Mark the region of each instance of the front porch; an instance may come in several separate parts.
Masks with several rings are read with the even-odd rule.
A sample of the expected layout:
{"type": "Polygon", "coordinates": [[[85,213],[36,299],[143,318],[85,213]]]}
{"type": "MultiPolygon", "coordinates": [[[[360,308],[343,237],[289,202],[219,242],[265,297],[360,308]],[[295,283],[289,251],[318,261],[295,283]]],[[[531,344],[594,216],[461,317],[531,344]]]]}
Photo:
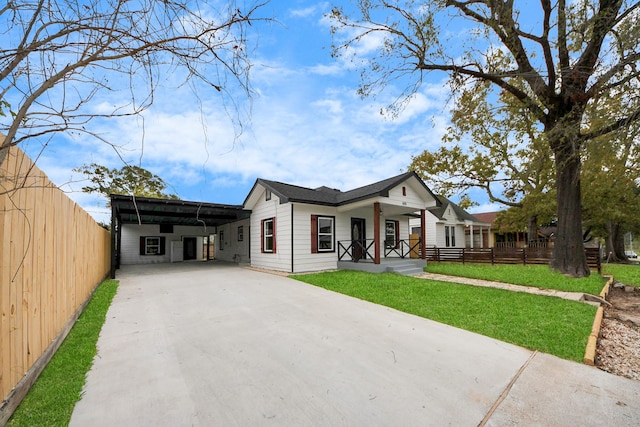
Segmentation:
{"type": "Polygon", "coordinates": [[[395,272],[401,274],[410,275],[422,273],[426,262],[422,255],[422,239],[417,235],[412,235],[409,240],[398,240],[394,242],[384,241],[384,248],[383,257],[381,257],[379,240],[373,239],[338,241],[338,269],[363,271],[379,273],[384,272],[395,272]]]}
{"type": "Polygon", "coordinates": [[[427,260],[419,259],[385,258],[380,261],[380,263],[376,264],[371,260],[363,260],[359,262],[347,261],[338,261],[337,266],[339,270],[350,270],[370,272],[374,273],[391,272],[406,275],[410,275],[419,274],[424,272],[424,268],[427,264],[427,260]]]}

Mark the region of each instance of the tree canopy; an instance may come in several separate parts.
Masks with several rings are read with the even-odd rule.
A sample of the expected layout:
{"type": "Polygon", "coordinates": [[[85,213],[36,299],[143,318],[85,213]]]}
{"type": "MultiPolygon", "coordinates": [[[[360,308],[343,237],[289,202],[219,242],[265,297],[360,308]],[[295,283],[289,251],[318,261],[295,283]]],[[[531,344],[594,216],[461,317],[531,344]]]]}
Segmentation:
{"type": "Polygon", "coordinates": [[[581,181],[582,155],[585,145],[631,126],[640,116],[640,91],[637,82],[640,72],[638,3],[621,0],[581,0],[574,2],[540,0],[536,3],[512,0],[479,0],[471,1],[439,0],[428,2],[405,0],[357,0],[353,9],[335,7],[329,16],[333,21],[335,55],[351,59],[362,71],[360,94],[374,94],[391,85],[400,89],[397,101],[389,108],[392,113],[407,103],[420,87],[427,73],[438,71],[447,73],[452,90],[459,93],[474,84],[487,83],[493,98],[500,103],[518,103],[535,121],[554,160],[558,231],[556,237],[552,267],[563,273],[578,277],[589,275],[582,234],[581,181]],[[628,108],[615,114],[607,108],[607,100],[616,97],[625,99],[628,108]]]}
{"type": "Polygon", "coordinates": [[[90,184],[82,187],[82,191],[89,193],[98,193],[103,195],[108,199],[111,194],[131,195],[145,197],[158,198],[179,199],[175,194],[166,192],[167,184],[162,178],[142,167],[133,165],[126,165],[119,169],[114,168],[110,169],[104,166],[93,163],[74,169],[74,172],[83,173],[90,184]]]}
{"type": "Polygon", "coordinates": [[[249,51],[247,35],[253,21],[264,20],[256,14],[264,3],[238,7],[234,1],[216,2],[199,2],[191,0],[109,0],[10,0],[0,7],[0,132],[5,134],[0,140],[0,164],[8,148],[35,136],[46,142],[53,134],[61,132],[77,132],[90,134],[99,140],[109,142],[104,136],[92,131],[89,123],[97,117],[108,118],[138,115],[153,103],[155,91],[165,75],[180,75],[184,83],[196,81],[233,100],[235,88],[240,88],[245,94],[249,94],[249,51]]]}
{"type": "Polygon", "coordinates": [[[553,171],[553,156],[542,133],[527,110],[507,92],[502,93],[496,105],[490,103],[490,85],[485,82],[478,82],[463,89],[459,99],[452,111],[451,124],[443,138],[443,145],[436,151],[426,150],[413,158],[409,168],[416,171],[427,182],[433,185],[435,191],[444,195],[461,194],[463,198],[470,200],[467,193],[472,187],[485,191],[491,202],[518,209],[519,223],[528,224],[530,238],[535,238],[538,220],[549,222],[555,215],[555,179],[553,171]]]}

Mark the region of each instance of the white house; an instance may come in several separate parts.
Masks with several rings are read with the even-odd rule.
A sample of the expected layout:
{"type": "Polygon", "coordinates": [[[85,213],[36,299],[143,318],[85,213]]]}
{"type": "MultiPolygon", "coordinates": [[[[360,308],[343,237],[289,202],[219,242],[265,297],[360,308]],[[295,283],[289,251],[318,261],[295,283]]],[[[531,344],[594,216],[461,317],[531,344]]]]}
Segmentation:
{"type": "Polygon", "coordinates": [[[210,248],[209,242],[215,241],[215,259],[247,263],[255,267],[294,273],[363,266],[372,271],[383,271],[385,263],[392,260],[425,257],[425,243],[431,238],[426,222],[428,209],[439,208],[440,201],[414,172],[409,172],[346,192],[326,187],[312,189],[258,178],[242,206],[137,198],[137,207],[130,196],[112,196],[112,229],[117,248],[114,258],[116,267],[121,263],[166,262],[187,259],[186,246],[196,259],[210,258],[203,253],[210,248]],[[410,238],[410,218],[417,218],[423,232],[410,238]]]}
{"type": "MultiPolygon", "coordinates": [[[[450,248],[485,248],[489,247],[489,234],[491,227],[491,223],[484,222],[467,212],[459,206],[443,196],[437,196],[441,206],[427,211],[426,227],[426,243],[427,247],[450,248]]],[[[420,222],[414,219],[411,222],[412,231],[419,232],[420,222]]]]}

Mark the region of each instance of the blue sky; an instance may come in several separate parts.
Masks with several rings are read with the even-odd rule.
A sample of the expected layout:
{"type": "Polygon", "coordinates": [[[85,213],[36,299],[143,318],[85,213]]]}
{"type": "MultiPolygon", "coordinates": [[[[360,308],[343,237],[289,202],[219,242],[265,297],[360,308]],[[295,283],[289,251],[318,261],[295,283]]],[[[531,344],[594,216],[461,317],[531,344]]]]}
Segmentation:
{"type": "MultiPolygon", "coordinates": [[[[309,187],[327,186],[347,190],[405,172],[413,155],[439,146],[449,115],[448,99],[450,95],[445,74],[433,74],[401,115],[393,120],[382,116],[379,111],[393,99],[393,88],[375,98],[361,99],[356,93],[359,76],[347,63],[331,58],[330,25],[323,15],[331,9],[331,2],[274,0],[263,10],[263,15],[273,15],[281,24],[263,25],[259,28],[253,54],[251,116],[239,136],[216,92],[198,91],[198,96],[188,87],[177,87],[171,75],[158,88],[154,105],[139,118],[94,122],[92,130],[122,146],[120,153],[129,162],[146,168],[162,177],[181,199],[240,205],[258,177],[309,187]]],[[[51,142],[37,162],[49,177],[98,220],[108,221],[108,211],[103,197],[81,193],[82,177],[72,172],[73,168],[93,162],[111,167],[121,167],[123,163],[110,146],[88,138],[62,135],[51,142]]],[[[477,212],[497,210],[499,206],[488,205],[483,193],[472,193],[479,206],[470,211],[477,212]]],[[[34,156],[39,150],[38,141],[33,141],[23,148],[34,156]]],[[[248,108],[249,102],[241,105],[242,110],[248,108]]]]}

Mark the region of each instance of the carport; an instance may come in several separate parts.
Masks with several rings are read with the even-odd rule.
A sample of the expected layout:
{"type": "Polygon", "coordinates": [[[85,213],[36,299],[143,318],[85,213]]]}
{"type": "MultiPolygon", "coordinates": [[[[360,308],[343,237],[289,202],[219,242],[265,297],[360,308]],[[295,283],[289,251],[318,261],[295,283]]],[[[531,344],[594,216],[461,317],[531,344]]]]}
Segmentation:
{"type": "MultiPolygon", "coordinates": [[[[111,277],[115,279],[115,271],[120,268],[120,263],[122,251],[121,242],[122,224],[150,224],[164,226],[201,226],[210,227],[215,234],[218,226],[249,218],[252,211],[243,209],[243,205],[231,205],[168,199],[163,199],[111,194],[110,198],[111,204],[111,242],[112,246],[111,261],[111,277]]],[[[209,248],[207,246],[207,260],[214,254],[208,254],[209,248]]]]}

